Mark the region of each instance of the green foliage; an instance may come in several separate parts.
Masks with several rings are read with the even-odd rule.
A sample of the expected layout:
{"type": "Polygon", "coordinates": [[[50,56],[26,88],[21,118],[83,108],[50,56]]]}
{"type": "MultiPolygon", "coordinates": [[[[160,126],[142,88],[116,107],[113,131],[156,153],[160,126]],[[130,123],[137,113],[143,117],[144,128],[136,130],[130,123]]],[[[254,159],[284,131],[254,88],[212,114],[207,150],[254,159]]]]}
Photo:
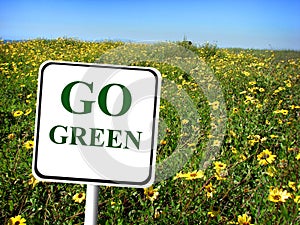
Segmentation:
{"type": "Polygon", "coordinates": [[[177,42],[177,44],[183,47],[184,47],[189,50],[195,53],[198,53],[198,49],[197,46],[195,46],[192,42],[187,40],[182,40],[184,41],[177,42]]]}
{"type": "Polygon", "coordinates": [[[207,42],[208,43],[203,44],[200,48],[199,50],[200,52],[200,56],[201,56],[207,60],[216,55],[218,49],[216,44],[212,44],[207,42]]]}
{"type": "MultiPolygon", "coordinates": [[[[225,137],[220,152],[215,161],[224,163],[227,168],[217,170],[213,164],[209,165],[202,178],[187,180],[190,175],[167,179],[154,185],[159,194],[152,202],[142,189],[107,187],[100,187],[98,224],[227,224],[238,221],[238,217],[244,214],[251,216],[251,224],[299,224],[299,204],[294,201],[300,194],[300,182],[299,178],[300,160],[299,150],[300,130],[299,116],[300,112],[300,65],[299,52],[219,49],[214,45],[208,44],[198,47],[185,41],[177,43],[200,56],[210,67],[221,86],[226,104],[227,118],[225,137]],[[274,202],[269,200],[270,190],[275,187],[286,190],[289,195],[285,202],[274,202]],[[268,148],[276,156],[274,161],[270,161],[265,165],[260,165],[258,155],[268,148]]],[[[94,62],[104,53],[124,44],[120,42],[84,42],[70,39],[40,40],[6,43],[0,42],[0,81],[2,86],[0,90],[0,141],[1,145],[0,156],[0,221],[6,225],[10,218],[19,215],[26,219],[26,224],[84,224],[84,202],[78,203],[72,199],[76,193],[85,192],[85,186],[81,185],[35,182],[31,175],[32,149],[28,143],[34,139],[35,106],[37,93],[37,77],[39,65],[46,60],[56,60],[94,62]]],[[[193,155],[182,170],[182,174],[189,174],[199,168],[203,150],[211,137],[210,130],[213,121],[210,115],[210,108],[201,88],[196,83],[191,76],[176,68],[163,63],[141,62],[136,65],[156,67],[160,71],[164,79],[173,80],[175,84],[190,96],[200,116],[195,132],[198,138],[193,149],[193,155]]],[[[160,115],[166,126],[159,129],[165,131],[160,134],[157,160],[161,162],[173,153],[178,144],[178,139],[184,126],[182,120],[186,119],[188,125],[190,117],[181,118],[176,107],[166,100],[161,100],[160,115]]],[[[171,92],[166,85],[162,91],[171,96],[179,93],[171,92]]]]}

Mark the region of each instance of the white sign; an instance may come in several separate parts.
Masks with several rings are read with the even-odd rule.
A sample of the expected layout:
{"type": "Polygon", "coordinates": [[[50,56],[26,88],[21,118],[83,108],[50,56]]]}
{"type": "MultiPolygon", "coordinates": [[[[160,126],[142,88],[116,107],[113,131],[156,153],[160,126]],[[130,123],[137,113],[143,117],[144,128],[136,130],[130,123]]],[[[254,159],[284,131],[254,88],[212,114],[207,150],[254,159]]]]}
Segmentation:
{"type": "Polygon", "coordinates": [[[138,187],[148,187],[154,182],[157,138],[158,117],[161,82],[161,75],[156,69],[145,67],[134,67],[50,61],[46,61],[40,67],[38,100],[35,133],[35,147],[33,161],[33,173],[39,180],[78,183],[89,183],[99,185],[138,187]]]}

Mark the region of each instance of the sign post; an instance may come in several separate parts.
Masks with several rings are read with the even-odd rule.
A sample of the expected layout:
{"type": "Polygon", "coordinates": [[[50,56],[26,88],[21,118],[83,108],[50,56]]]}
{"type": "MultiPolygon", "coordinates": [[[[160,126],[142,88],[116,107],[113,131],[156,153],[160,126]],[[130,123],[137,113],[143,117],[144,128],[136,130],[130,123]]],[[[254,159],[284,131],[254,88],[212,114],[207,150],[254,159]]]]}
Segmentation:
{"type": "Polygon", "coordinates": [[[86,197],[85,219],[84,224],[87,225],[97,225],[98,206],[98,204],[99,186],[95,185],[88,184],[87,186],[86,197]]]}
{"type": "Polygon", "coordinates": [[[161,82],[161,75],[156,69],[147,67],[135,67],[66,62],[46,61],[40,66],[35,129],[35,145],[32,168],[34,176],[40,180],[58,182],[87,184],[86,208],[85,225],[96,225],[97,217],[98,195],[99,185],[126,187],[148,187],[154,183],[157,140],[158,118],[161,82]]]}

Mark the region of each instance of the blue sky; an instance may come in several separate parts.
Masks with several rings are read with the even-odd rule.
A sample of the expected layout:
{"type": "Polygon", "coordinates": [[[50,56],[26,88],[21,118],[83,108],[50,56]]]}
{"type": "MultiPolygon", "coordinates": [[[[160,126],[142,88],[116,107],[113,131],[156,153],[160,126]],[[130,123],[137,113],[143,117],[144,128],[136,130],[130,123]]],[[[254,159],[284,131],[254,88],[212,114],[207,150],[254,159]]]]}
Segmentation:
{"type": "Polygon", "coordinates": [[[152,1],[125,1],[67,0],[63,1],[53,0],[24,1],[9,0],[5,1],[0,0],[0,39],[23,39],[69,37],[87,40],[117,39],[139,41],[180,41],[185,36],[193,42],[200,44],[207,42],[213,43],[220,47],[232,47],[278,49],[293,49],[300,50],[300,0],[259,1],[255,0],[233,1],[208,0],[202,1],[179,1],[175,0],[160,1],[156,0],[152,1]]]}

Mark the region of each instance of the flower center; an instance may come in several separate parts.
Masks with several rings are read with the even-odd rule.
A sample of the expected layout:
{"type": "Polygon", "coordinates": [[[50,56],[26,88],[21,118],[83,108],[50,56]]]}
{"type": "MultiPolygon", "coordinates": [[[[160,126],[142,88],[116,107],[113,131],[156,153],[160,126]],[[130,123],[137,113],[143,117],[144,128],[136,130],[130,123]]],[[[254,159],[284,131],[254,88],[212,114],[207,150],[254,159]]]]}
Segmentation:
{"type": "Polygon", "coordinates": [[[82,198],[83,195],[80,193],[78,196],[78,198],[82,198]]]}
{"type": "Polygon", "coordinates": [[[269,154],[264,154],[262,158],[264,159],[268,159],[270,157],[269,154]]]}
{"type": "Polygon", "coordinates": [[[280,195],[275,195],[273,198],[276,200],[280,200],[280,195]]]}
{"type": "Polygon", "coordinates": [[[16,220],[15,225],[19,225],[20,223],[21,222],[17,221],[16,220]]]}
{"type": "Polygon", "coordinates": [[[148,192],[148,196],[151,197],[154,195],[154,191],[153,190],[149,190],[148,192]]]}

